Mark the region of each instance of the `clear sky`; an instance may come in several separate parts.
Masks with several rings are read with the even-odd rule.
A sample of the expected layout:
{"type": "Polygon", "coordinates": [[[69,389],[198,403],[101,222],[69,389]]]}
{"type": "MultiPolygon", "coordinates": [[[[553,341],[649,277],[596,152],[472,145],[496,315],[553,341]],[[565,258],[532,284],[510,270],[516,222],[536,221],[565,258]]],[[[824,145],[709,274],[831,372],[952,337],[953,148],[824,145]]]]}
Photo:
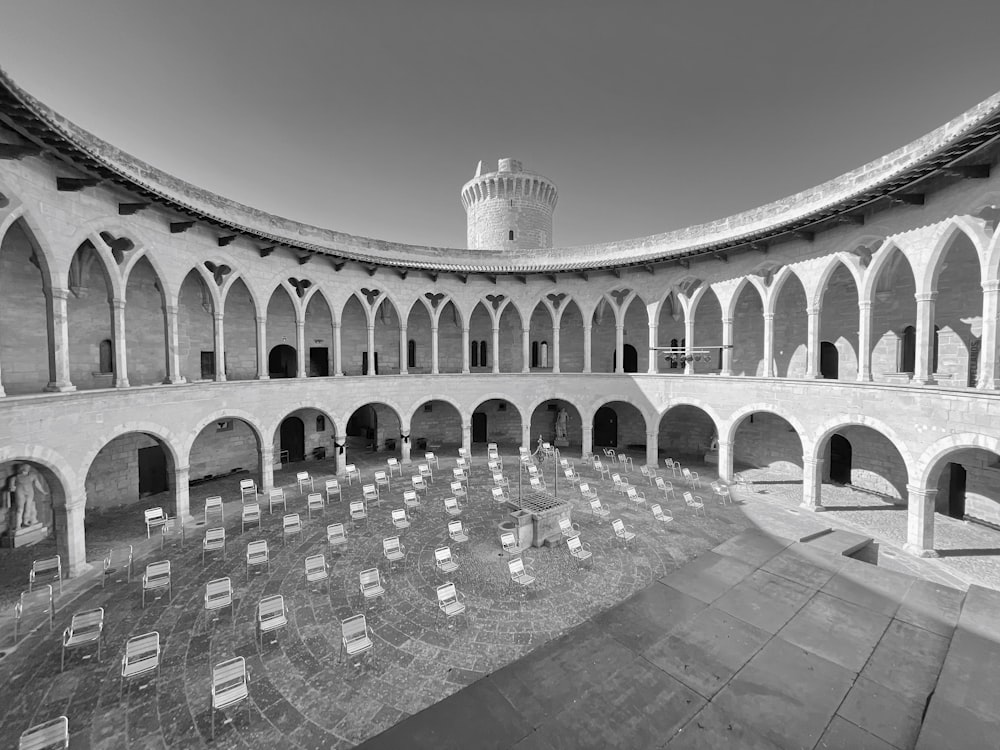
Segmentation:
{"type": "Polygon", "coordinates": [[[552,179],[561,191],[553,228],[557,247],[642,236],[726,216],[813,186],[886,153],[935,128],[1000,89],[1000,3],[996,0],[747,0],[718,1],[454,0],[0,0],[0,64],[26,90],[91,132],[168,172],[225,196],[277,214],[350,233],[412,243],[464,247],[465,217],[459,199],[460,186],[473,176],[477,161],[509,156],[552,179]]]}

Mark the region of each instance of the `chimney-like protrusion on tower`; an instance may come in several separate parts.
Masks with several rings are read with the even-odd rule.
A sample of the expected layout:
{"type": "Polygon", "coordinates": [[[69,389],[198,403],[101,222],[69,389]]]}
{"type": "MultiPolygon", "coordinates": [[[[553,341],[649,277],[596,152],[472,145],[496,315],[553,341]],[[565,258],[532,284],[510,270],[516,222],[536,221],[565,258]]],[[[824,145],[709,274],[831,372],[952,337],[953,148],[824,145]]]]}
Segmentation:
{"type": "Polygon", "coordinates": [[[462,202],[467,214],[467,241],[469,249],[522,249],[551,248],[553,243],[552,216],[557,200],[557,189],[550,179],[538,174],[524,171],[522,163],[514,158],[500,158],[497,165],[497,171],[483,174],[483,161],[478,162],[475,177],[464,185],[461,192],[462,202]]]}

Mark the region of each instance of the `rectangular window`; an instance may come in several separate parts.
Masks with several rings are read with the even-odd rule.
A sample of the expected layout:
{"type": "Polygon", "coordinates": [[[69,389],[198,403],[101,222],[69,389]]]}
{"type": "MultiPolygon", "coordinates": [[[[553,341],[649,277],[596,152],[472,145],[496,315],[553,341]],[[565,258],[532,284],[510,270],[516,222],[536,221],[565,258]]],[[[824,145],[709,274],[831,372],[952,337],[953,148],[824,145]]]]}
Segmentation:
{"type": "Polygon", "coordinates": [[[202,351],[200,354],[200,359],[201,379],[214,379],[215,375],[215,355],[214,351],[202,351]]]}

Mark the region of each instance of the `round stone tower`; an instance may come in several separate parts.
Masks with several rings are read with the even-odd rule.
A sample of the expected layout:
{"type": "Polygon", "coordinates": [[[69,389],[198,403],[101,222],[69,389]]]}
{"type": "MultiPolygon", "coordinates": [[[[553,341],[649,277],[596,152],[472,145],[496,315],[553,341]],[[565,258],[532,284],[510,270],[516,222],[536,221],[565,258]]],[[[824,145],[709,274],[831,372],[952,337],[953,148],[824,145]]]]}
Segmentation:
{"type": "Polygon", "coordinates": [[[464,185],[461,192],[461,199],[467,214],[467,244],[470,249],[520,249],[549,248],[553,246],[552,218],[557,199],[557,188],[547,177],[523,170],[521,162],[510,158],[499,159],[497,171],[483,174],[483,161],[479,162],[474,178],[464,185]]]}

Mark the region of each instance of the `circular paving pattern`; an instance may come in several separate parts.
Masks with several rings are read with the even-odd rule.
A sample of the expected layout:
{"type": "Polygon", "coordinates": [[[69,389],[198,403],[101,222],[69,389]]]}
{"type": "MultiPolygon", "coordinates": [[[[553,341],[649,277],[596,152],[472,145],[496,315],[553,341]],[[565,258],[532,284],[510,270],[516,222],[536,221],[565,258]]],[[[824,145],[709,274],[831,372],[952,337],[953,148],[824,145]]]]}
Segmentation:
{"type": "MultiPolygon", "coordinates": [[[[580,470],[611,510],[638,534],[626,550],[614,537],[609,523],[597,521],[574,487],[560,489],[594,557],[582,564],[570,557],[564,544],[527,549],[523,557],[537,581],[524,592],[512,588],[496,526],[503,516],[490,498],[488,476],[481,459],[474,462],[467,503],[461,517],[471,539],[461,544],[449,540],[443,501],[449,486],[441,480],[431,485],[409,527],[400,534],[407,558],[391,570],[382,553],[382,538],[396,534],[389,514],[402,505],[400,481],[370,511],[370,524],[351,529],[347,502],[361,497],[360,485],[344,486],[344,498],[307,521],[304,495],[299,495],[292,473],[279,473],[275,481],[284,483],[289,511],[302,514],[303,533],[283,544],[280,513],[264,514],[262,528],[240,533],[238,479],[225,480],[227,555],[215,553],[202,564],[201,542],[205,527],[190,527],[183,549],[177,538],[138,561],[130,583],[110,580],[59,611],[52,634],[43,626],[0,663],[8,697],[0,726],[0,746],[15,746],[18,734],[30,725],[61,714],[69,715],[73,746],[97,748],[199,747],[211,736],[210,675],[212,665],[236,656],[245,657],[250,671],[250,703],[216,714],[214,747],[350,747],[524,654],[636,592],[657,578],[750,525],[738,508],[720,506],[705,491],[707,516],[695,516],[679,503],[656,498],[652,486],[644,488],[649,499],[672,509],[676,520],[668,526],[655,521],[647,508],[632,508],[587,466],[580,470]],[[387,593],[366,608],[374,643],[374,659],[340,661],[341,620],[366,610],[357,585],[360,570],[378,567],[387,593]],[[59,634],[74,611],[105,607],[105,643],[101,663],[86,650],[70,652],[61,675],[59,634]],[[160,633],[163,650],[159,677],[135,680],[119,701],[120,661],[127,638],[154,630],[160,633]],[[173,595],[141,604],[139,580],[147,562],[169,558],[173,572],[173,595]],[[255,627],[256,602],[272,594],[283,594],[290,623],[260,644],[255,627]],[[206,581],[225,576],[232,580],[236,604],[210,617],[202,607],[206,581]],[[447,580],[454,581],[468,609],[450,624],[437,606],[436,587],[447,580]],[[246,543],[266,538],[270,549],[270,566],[245,571],[246,543]],[[330,566],[329,582],[306,583],[304,557],[323,552],[330,566]],[[445,578],[434,565],[434,549],[449,543],[459,568],[445,578]],[[326,525],[337,520],[347,524],[349,543],[335,552],[326,542],[326,525]]],[[[374,456],[359,463],[366,478],[384,463],[374,456]]],[[[191,508],[200,508],[201,496],[221,491],[192,491],[191,508]]],[[[646,480],[636,471],[630,477],[641,489],[646,480]]]]}

